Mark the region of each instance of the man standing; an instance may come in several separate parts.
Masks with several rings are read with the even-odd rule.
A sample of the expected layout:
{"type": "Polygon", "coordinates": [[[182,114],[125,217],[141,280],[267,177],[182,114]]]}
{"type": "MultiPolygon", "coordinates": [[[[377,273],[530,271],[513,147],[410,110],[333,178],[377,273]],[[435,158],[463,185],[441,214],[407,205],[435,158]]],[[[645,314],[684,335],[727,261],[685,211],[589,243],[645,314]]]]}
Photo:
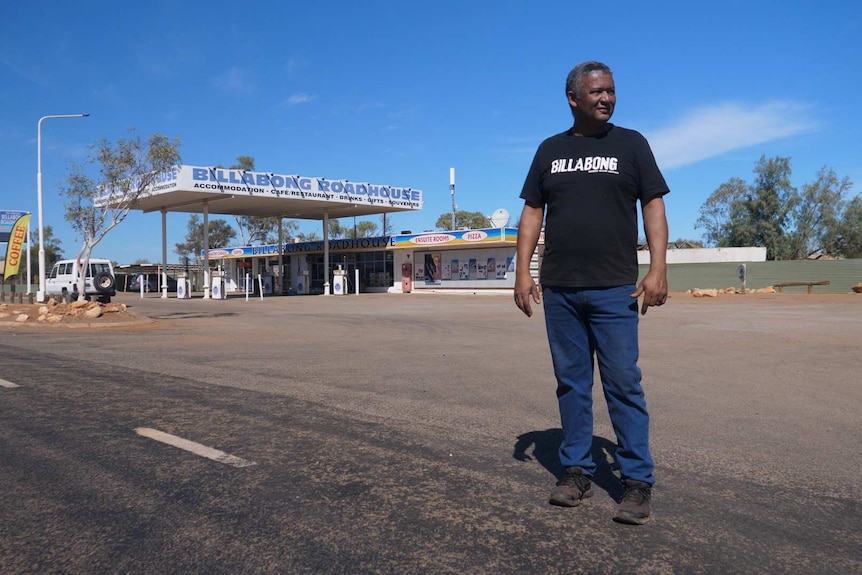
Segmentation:
{"type": "Polygon", "coordinates": [[[540,277],[548,338],[556,379],[563,438],[558,454],[566,473],[550,496],[550,504],[573,507],[591,495],[591,477],[597,468],[591,454],[593,428],[592,391],[595,357],[618,445],[616,455],[624,490],[614,521],[638,525],[649,522],[654,465],[649,449],[649,420],[638,364],[638,298],[642,296],[641,315],[651,306],[663,306],[667,297],[666,253],[668,234],[663,197],[669,191],[646,139],[639,133],[609,123],[617,99],[612,71],[604,64],[592,61],[577,65],[567,76],[566,93],[574,119],[573,127],[540,143],[520,195],[525,202],[520,221],[517,246],[515,303],[529,318],[532,314],[531,301],[540,304],[540,291],[530,275],[530,261],[545,221],[545,246],[540,277]],[[639,201],[651,257],[649,271],[637,286],[637,206],[639,201]]]}

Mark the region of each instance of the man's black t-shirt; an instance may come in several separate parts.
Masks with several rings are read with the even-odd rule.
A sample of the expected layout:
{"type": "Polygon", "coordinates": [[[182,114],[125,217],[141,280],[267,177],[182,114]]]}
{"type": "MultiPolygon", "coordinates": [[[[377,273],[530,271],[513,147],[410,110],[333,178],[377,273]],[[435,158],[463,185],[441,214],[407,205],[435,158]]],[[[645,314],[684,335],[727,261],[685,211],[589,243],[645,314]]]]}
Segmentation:
{"type": "Polygon", "coordinates": [[[646,140],[639,132],[608,124],[608,131],[596,136],[574,136],[571,130],[548,138],[538,148],[520,196],[529,206],[546,208],[544,251],[539,282],[544,285],[581,288],[618,286],[636,283],[638,274],[637,259],[637,201],[643,203],[670,192],[646,140]]]}

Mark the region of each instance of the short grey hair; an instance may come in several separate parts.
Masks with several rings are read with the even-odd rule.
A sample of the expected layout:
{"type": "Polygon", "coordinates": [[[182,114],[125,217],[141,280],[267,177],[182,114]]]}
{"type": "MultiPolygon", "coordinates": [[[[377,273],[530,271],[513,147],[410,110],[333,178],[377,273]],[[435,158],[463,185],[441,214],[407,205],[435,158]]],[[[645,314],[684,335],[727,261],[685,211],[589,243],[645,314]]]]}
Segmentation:
{"type": "Polygon", "coordinates": [[[609,67],[603,63],[596,61],[588,61],[576,65],[568,74],[566,82],[566,95],[570,92],[577,94],[580,88],[583,77],[592,73],[597,72],[607,73],[612,76],[614,74],[609,67]]]}

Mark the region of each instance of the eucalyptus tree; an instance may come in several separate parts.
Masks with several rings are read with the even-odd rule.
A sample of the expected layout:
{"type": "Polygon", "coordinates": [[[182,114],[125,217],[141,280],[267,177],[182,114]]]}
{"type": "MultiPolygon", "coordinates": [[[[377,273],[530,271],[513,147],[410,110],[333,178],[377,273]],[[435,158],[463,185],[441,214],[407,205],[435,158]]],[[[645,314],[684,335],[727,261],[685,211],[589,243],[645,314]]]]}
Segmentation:
{"type": "MultiPolygon", "coordinates": [[[[61,187],[61,192],[65,197],[65,219],[78,234],[82,243],[76,257],[79,272],[78,285],[83,285],[93,248],[115,227],[123,221],[142,195],[148,192],[159,177],[180,164],[179,141],[156,133],[145,140],[131,129],[128,136],[113,142],[103,139],[89,147],[91,151],[84,164],[73,164],[69,175],[61,187]]],[[[81,289],[79,298],[85,298],[85,290],[81,289]]]]}

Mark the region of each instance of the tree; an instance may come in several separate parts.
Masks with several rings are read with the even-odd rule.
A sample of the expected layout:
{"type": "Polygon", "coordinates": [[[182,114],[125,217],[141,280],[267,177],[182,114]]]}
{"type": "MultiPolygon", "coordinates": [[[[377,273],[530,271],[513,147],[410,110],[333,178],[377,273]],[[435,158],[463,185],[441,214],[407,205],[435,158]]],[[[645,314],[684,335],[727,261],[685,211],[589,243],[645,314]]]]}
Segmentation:
{"type": "Polygon", "coordinates": [[[312,231],[307,233],[305,232],[299,232],[294,236],[302,242],[306,242],[317,241],[321,239],[318,235],[316,231],[312,231]]]}
{"type": "MultiPolygon", "coordinates": [[[[455,228],[459,229],[463,228],[474,229],[486,228],[490,225],[487,217],[480,212],[472,212],[457,210],[455,216],[455,228]]],[[[437,229],[444,230],[451,230],[452,216],[451,212],[442,214],[437,218],[436,225],[437,229]]]]}
{"type": "Polygon", "coordinates": [[[263,245],[276,243],[278,241],[277,232],[277,218],[248,216],[236,217],[237,224],[240,230],[240,236],[242,245],[263,245]]]}
{"type": "Polygon", "coordinates": [[[347,232],[347,228],[343,227],[340,223],[338,219],[328,219],[328,237],[331,239],[336,239],[346,237],[347,232]]]}
{"type": "Polygon", "coordinates": [[[767,247],[767,259],[785,259],[793,256],[791,236],[787,229],[791,222],[790,215],[798,201],[798,194],[790,182],[791,171],[789,158],[776,157],[768,159],[763,155],[754,167],[755,179],[753,185],[746,185],[740,178],[733,178],[714,191],[700,209],[700,215],[695,226],[706,230],[704,237],[709,244],[725,247],[753,245],[767,247]]]}
{"type": "MultiPolygon", "coordinates": [[[[54,264],[63,258],[64,253],[61,247],[61,241],[53,236],[53,230],[51,225],[45,225],[43,228],[43,246],[45,254],[45,266],[46,271],[51,270],[54,264]]],[[[28,258],[30,262],[31,270],[39,270],[38,257],[38,230],[30,231],[29,252],[28,258]]]]}
{"type": "MultiPolygon", "coordinates": [[[[234,216],[240,236],[241,245],[263,245],[276,243],[278,241],[277,234],[277,218],[269,217],[245,216],[234,216]]],[[[250,156],[242,155],[236,158],[236,163],[232,165],[229,169],[236,170],[241,170],[247,172],[252,172],[256,169],[254,157],[250,156]]]]}
{"type": "MultiPolygon", "coordinates": [[[[66,209],[65,218],[82,239],[81,248],[76,257],[80,276],[78,285],[83,285],[93,248],[103,239],[108,232],[124,220],[141,195],[147,192],[158,176],[180,163],[179,142],[176,138],[172,140],[160,134],[155,134],[145,141],[131,129],[128,137],[112,143],[104,139],[90,147],[92,152],[86,163],[97,168],[99,176],[91,177],[81,165],[73,165],[71,172],[61,190],[66,199],[66,209]]],[[[85,290],[80,290],[80,299],[85,298],[85,290]]]]}
{"type": "Polygon", "coordinates": [[[762,246],[767,248],[767,259],[803,258],[817,251],[837,256],[854,257],[861,233],[859,226],[862,222],[862,200],[848,203],[843,199],[853,186],[848,178],[839,179],[833,171],[825,166],[819,169],[815,182],[804,184],[800,194],[790,183],[790,159],[777,157],[767,160],[764,155],[754,167],[755,182],[750,185],[738,178],[733,178],[718,187],[701,207],[696,226],[705,230],[704,237],[708,245],[720,247],[747,246],[762,246]]]}
{"type": "Polygon", "coordinates": [[[725,247],[723,244],[730,235],[732,225],[731,220],[732,205],[745,199],[748,192],[748,185],[741,178],[732,178],[726,182],[720,185],[707,199],[700,209],[700,215],[695,224],[695,228],[705,229],[704,238],[707,245],[719,247],[725,247]]]}
{"type": "Polygon", "coordinates": [[[851,187],[850,180],[846,177],[839,181],[834,171],[824,166],[818,172],[815,182],[804,185],[792,215],[795,223],[795,230],[792,236],[792,245],[795,258],[803,258],[815,252],[835,254],[839,251],[839,223],[846,203],[844,197],[851,187]]]}
{"type": "MultiPolygon", "coordinates": [[[[200,261],[203,248],[204,226],[198,214],[192,214],[188,220],[185,242],[175,244],[175,251],[181,258],[190,257],[195,261],[200,261]]],[[[223,219],[208,220],[208,245],[209,249],[228,247],[230,243],[236,236],[235,230],[223,219]]]]}
{"type": "Polygon", "coordinates": [[[236,158],[237,163],[233,165],[230,169],[239,169],[245,171],[253,171],[256,169],[255,165],[255,161],[254,157],[242,155],[236,158]]]}
{"type": "Polygon", "coordinates": [[[862,196],[857,195],[847,203],[837,226],[836,241],[836,249],[839,254],[849,258],[858,258],[862,257],[862,196]]]}
{"type": "Polygon", "coordinates": [[[372,237],[376,235],[377,230],[377,226],[374,222],[365,220],[363,221],[356,222],[353,227],[347,229],[346,232],[345,237],[355,239],[355,238],[372,237]]]}
{"type": "Polygon", "coordinates": [[[299,231],[299,227],[298,223],[294,220],[282,220],[282,233],[284,237],[284,241],[288,241],[292,238],[296,236],[299,231]]]}
{"type": "Polygon", "coordinates": [[[796,189],[790,183],[791,170],[789,158],[776,157],[768,159],[762,155],[754,170],[756,176],[748,206],[755,238],[754,245],[761,245],[767,247],[767,259],[787,259],[793,257],[790,234],[787,229],[788,219],[798,200],[796,189]]]}

